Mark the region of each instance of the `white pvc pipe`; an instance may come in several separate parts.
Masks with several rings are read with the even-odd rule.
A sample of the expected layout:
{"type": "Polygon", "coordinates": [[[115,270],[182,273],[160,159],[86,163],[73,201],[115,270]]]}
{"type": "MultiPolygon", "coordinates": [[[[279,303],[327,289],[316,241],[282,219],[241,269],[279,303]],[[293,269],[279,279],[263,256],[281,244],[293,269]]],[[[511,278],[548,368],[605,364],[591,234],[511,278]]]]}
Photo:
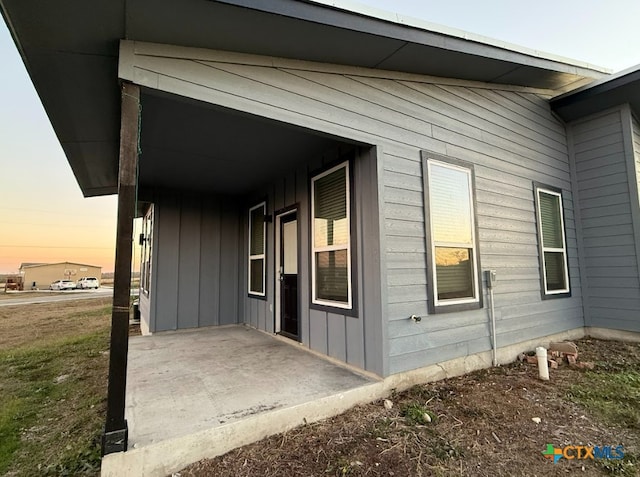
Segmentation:
{"type": "Polygon", "coordinates": [[[492,337],[492,359],[494,367],[498,365],[497,358],[497,353],[496,332],[495,313],[494,300],[494,296],[493,287],[490,288],[491,315],[492,337]]]}
{"type": "Polygon", "coordinates": [[[547,350],[543,347],[536,347],[536,355],[538,364],[539,374],[540,379],[545,380],[549,380],[549,374],[547,356],[547,350]]]}

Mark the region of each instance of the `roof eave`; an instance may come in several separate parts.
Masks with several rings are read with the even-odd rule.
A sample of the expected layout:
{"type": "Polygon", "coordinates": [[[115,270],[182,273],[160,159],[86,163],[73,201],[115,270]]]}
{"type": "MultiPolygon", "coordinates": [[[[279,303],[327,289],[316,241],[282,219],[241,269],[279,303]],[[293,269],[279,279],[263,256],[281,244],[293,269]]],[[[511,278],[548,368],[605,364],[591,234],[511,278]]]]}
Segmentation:
{"type": "Polygon", "coordinates": [[[122,38],[216,49],[239,47],[240,52],[325,62],[337,57],[336,63],[388,70],[408,71],[413,73],[549,89],[558,93],[606,75],[606,70],[583,63],[566,60],[462,32],[391,14],[387,18],[356,10],[344,1],[278,0],[230,0],[190,1],[181,3],[178,11],[172,0],[141,0],[134,2],[119,0],[100,0],[88,3],[74,0],[61,4],[45,2],[36,10],[18,0],[0,0],[0,8],[33,83],[85,197],[116,193],[120,97],[118,93],[117,62],[117,45],[122,38]],[[289,31],[273,29],[280,41],[264,42],[265,35],[238,33],[239,39],[225,32],[218,33],[211,23],[227,20],[216,14],[229,15],[237,21],[248,18],[260,27],[266,20],[271,27],[290,26],[297,31],[305,31],[313,26],[313,45],[324,45],[335,33],[347,40],[345,51],[341,52],[319,48],[296,47],[289,31]],[[377,45],[366,65],[360,54],[377,45]],[[431,54],[437,54],[439,60],[423,61],[431,54]],[[348,45],[348,40],[356,38],[357,45],[348,45]]]}
{"type": "Polygon", "coordinates": [[[629,104],[636,114],[640,114],[640,64],[622,71],[612,76],[595,81],[587,85],[554,98],[550,102],[551,107],[564,121],[568,122],[623,104],[629,104]]]}

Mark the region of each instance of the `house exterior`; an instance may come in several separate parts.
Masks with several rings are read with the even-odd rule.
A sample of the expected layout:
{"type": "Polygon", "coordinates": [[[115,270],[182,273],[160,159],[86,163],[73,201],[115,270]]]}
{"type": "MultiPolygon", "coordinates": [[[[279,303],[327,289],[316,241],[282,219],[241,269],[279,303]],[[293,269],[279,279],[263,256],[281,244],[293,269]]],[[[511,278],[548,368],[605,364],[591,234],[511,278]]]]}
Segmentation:
{"type": "Polygon", "coordinates": [[[47,289],[51,283],[57,280],[64,279],[77,280],[82,277],[97,277],[99,280],[101,276],[101,267],[97,266],[70,262],[61,262],[57,263],[25,263],[21,264],[19,271],[23,278],[25,289],[47,289]]]}
{"type": "MultiPolygon", "coordinates": [[[[0,0],[1,7],[85,196],[120,193],[114,326],[122,331],[128,303],[118,304],[118,289],[127,290],[128,243],[134,206],[143,220],[140,307],[143,333],[236,324],[286,336],[310,349],[384,378],[447,360],[485,354],[532,340],[591,334],[640,336],[640,197],[637,190],[640,176],[640,84],[637,70],[612,76],[602,69],[430,25],[335,6],[336,2],[268,1],[168,2],[107,2],[91,10],[80,2],[39,8],[37,22],[27,2],[0,0]],[[63,35],[84,16],[77,40],[63,35]]],[[[115,413],[122,404],[122,370],[126,368],[126,334],[113,333],[109,407],[115,413]]],[[[126,449],[126,424],[117,416],[107,425],[106,452],[126,449]]]]}

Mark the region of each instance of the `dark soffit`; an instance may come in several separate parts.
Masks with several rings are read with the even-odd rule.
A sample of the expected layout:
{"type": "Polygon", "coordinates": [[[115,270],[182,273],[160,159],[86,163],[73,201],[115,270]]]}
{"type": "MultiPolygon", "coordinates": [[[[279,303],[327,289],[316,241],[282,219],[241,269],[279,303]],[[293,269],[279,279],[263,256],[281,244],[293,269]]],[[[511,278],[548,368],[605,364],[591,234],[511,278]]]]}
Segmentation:
{"type": "Polygon", "coordinates": [[[0,8],[35,87],[82,190],[86,196],[116,193],[119,131],[119,87],[117,75],[118,43],[124,39],[217,49],[306,60],[393,70],[430,75],[561,90],[587,78],[598,78],[604,75],[603,70],[576,62],[564,61],[515,47],[511,48],[466,38],[444,29],[436,31],[398,23],[310,1],[290,0],[126,0],[67,0],[63,2],[44,2],[32,0],[0,0],[0,8]]]}

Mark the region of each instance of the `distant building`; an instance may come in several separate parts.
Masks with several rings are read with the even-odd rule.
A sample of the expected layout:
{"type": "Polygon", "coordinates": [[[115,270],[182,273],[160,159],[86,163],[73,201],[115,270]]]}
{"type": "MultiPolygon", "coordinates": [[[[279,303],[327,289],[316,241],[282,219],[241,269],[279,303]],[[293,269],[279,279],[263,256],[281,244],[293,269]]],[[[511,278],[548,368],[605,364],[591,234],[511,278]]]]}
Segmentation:
{"type": "Polygon", "coordinates": [[[101,267],[97,266],[72,262],[61,262],[57,263],[22,263],[19,270],[20,273],[23,277],[25,290],[34,288],[43,289],[47,289],[52,282],[56,280],[63,279],[77,280],[82,277],[97,277],[100,281],[101,275],[101,267]]]}

